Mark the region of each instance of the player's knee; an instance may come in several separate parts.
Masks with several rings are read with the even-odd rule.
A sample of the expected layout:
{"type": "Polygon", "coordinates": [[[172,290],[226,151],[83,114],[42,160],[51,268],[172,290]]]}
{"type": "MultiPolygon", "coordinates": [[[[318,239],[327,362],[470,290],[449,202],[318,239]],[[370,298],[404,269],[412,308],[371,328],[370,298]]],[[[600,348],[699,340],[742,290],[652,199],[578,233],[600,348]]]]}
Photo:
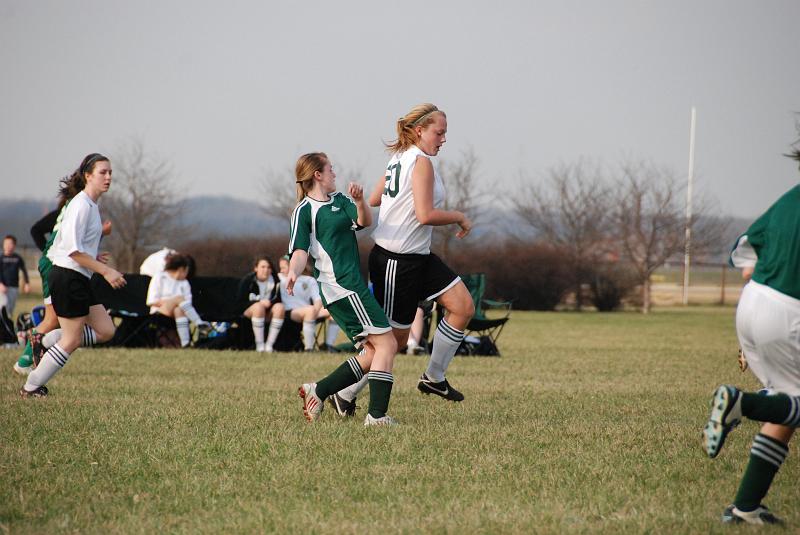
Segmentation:
{"type": "Polygon", "coordinates": [[[113,338],[116,329],[112,322],[110,325],[105,325],[101,326],[95,330],[96,334],[96,339],[97,343],[103,343],[109,341],[113,338]]]}

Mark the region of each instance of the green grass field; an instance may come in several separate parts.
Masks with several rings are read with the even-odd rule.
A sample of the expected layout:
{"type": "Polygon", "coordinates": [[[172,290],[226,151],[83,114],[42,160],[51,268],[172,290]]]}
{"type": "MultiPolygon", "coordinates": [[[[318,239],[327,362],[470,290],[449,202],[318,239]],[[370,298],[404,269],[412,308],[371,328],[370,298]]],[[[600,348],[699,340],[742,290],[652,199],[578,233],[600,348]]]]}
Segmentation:
{"type": "MultiPolygon", "coordinates": [[[[363,428],[365,398],[355,420],[340,420],[328,407],[316,425],[304,422],[297,385],[326,375],[343,358],[324,354],[263,356],[248,352],[157,351],[110,349],[80,350],[50,385],[49,399],[21,400],[17,393],[23,380],[10,371],[18,351],[0,350],[2,386],[0,408],[0,528],[7,532],[253,532],[636,533],[750,533],[718,522],[723,508],[733,499],[757,425],[748,421],[734,431],[719,458],[711,462],[701,449],[700,436],[711,392],[722,381],[756,389],[754,377],[738,372],[732,307],[660,310],[652,314],[540,313],[515,312],[500,341],[503,358],[455,358],[448,377],[468,398],[459,405],[420,395],[414,387],[427,359],[398,355],[390,413],[402,424],[395,428],[363,428]]],[[[765,503],[787,520],[791,530],[800,530],[800,458],[796,441],[765,503]]]]}

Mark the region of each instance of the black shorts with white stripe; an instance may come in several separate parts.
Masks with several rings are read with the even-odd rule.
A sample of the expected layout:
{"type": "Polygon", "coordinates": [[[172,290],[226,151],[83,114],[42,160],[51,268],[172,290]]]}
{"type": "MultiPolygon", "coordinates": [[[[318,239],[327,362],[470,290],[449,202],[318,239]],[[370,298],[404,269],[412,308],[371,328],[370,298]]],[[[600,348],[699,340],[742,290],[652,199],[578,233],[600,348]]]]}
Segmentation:
{"type": "Polygon", "coordinates": [[[460,281],[460,277],[453,272],[438,256],[432,253],[426,255],[393,253],[375,245],[369,256],[369,270],[375,298],[385,311],[391,325],[397,328],[408,328],[413,321],[419,302],[435,299],[460,281]]]}

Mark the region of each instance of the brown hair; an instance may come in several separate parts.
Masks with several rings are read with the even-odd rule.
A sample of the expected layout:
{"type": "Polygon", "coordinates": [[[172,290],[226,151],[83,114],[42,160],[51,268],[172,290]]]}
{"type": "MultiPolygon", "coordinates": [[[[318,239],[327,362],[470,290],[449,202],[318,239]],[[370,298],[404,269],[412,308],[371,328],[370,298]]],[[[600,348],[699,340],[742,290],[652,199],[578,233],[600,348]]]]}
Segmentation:
{"type": "Polygon", "coordinates": [[[315,172],[322,172],[325,165],[329,160],[326,154],[321,152],[303,154],[297,161],[295,172],[297,188],[297,202],[299,203],[313,187],[313,180],[315,172]]]}
{"type": "Polygon", "coordinates": [[[91,153],[84,158],[79,167],[70,175],[61,179],[59,189],[59,210],[70,200],[84,189],[86,184],[85,175],[93,172],[95,164],[102,161],[109,161],[109,159],[101,154],[97,153],[91,153]]]}
{"type": "Polygon", "coordinates": [[[419,126],[424,127],[430,124],[434,121],[434,113],[440,113],[446,117],[446,114],[436,106],[430,103],[424,103],[413,107],[406,115],[398,120],[396,125],[397,133],[397,138],[394,142],[386,144],[388,151],[392,153],[401,152],[416,144],[419,138],[416,132],[415,128],[419,126]]]}

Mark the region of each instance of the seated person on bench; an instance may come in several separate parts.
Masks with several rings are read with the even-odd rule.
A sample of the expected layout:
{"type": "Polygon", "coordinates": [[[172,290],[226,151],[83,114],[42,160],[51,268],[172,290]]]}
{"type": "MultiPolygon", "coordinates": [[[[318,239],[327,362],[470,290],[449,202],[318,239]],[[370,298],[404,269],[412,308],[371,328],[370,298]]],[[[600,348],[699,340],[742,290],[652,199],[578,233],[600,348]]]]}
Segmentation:
{"type": "MultiPolygon", "coordinates": [[[[289,265],[289,257],[282,257],[279,262],[280,270],[279,274],[281,303],[273,304],[272,319],[270,326],[270,331],[266,346],[266,351],[270,351],[272,347],[270,340],[274,343],[273,328],[276,336],[287,314],[291,320],[302,324],[303,342],[305,351],[313,351],[316,338],[316,319],[330,318],[329,313],[323,308],[317,281],[307,272],[300,276],[295,283],[293,295],[289,295],[286,290],[286,275],[289,265]]],[[[332,348],[339,331],[339,326],[333,321],[329,321],[326,336],[326,345],[332,348]]]]}
{"type": "Polygon", "coordinates": [[[182,347],[187,347],[191,341],[189,326],[190,321],[201,328],[210,325],[200,317],[192,304],[192,296],[190,283],[187,279],[194,270],[194,261],[191,256],[178,253],[167,257],[164,271],[156,274],[150,281],[146,300],[146,304],[150,306],[150,314],[158,313],[175,319],[176,328],[182,347]]]}
{"type": "Polygon", "coordinates": [[[258,256],[255,261],[252,273],[248,274],[241,280],[239,288],[240,299],[250,304],[243,314],[251,320],[257,352],[271,351],[280,327],[275,328],[270,322],[270,336],[269,347],[265,342],[265,324],[267,318],[273,319],[273,307],[281,301],[280,283],[271,261],[267,256],[258,256]]]}

